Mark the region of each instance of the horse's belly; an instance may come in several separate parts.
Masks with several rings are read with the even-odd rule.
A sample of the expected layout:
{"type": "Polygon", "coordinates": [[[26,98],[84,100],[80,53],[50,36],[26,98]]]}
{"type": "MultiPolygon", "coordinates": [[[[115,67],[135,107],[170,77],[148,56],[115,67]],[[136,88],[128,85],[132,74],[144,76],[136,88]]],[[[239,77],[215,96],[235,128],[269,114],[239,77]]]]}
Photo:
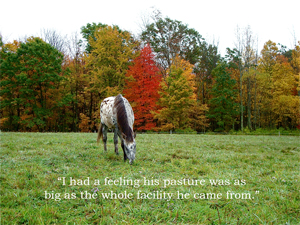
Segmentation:
{"type": "Polygon", "coordinates": [[[107,126],[109,128],[114,128],[114,126],[113,119],[108,117],[107,117],[102,120],[101,118],[101,122],[107,126]]]}
{"type": "Polygon", "coordinates": [[[101,105],[100,109],[101,123],[106,125],[109,128],[113,128],[114,126],[115,119],[114,118],[113,111],[114,97],[110,97],[105,99],[104,100],[101,105]]]}

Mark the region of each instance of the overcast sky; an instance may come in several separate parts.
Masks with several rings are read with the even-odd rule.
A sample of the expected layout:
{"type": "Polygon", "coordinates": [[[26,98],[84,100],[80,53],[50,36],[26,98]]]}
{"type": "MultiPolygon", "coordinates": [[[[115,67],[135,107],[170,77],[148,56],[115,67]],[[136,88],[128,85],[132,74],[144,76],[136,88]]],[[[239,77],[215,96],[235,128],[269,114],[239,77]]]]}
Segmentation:
{"type": "Polygon", "coordinates": [[[55,30],[63,35],[70,35],[75,32],[80,33],[80,28],[88,23],[98,22],[110,25],[117,25],[122,29],[130,31],[135,34],[138,34],[140,30],[141,18],[151,12],[153,7],[161,11],[163,17],[168,17],[172,19],[181,21],[189,27],[196,29],[210,44],[214,41],[219,43],[219,50],[224,57],[226,47],[234,48],[235,32],[237,26],[242,27],[250,26],[253,33],[258,39],[258,49],[260,51],[264,43],[269,40],[285,45],[289,48],[293,47],[295,37],[300,40],[299,5],[298,0],[287,0],[283,1],[271,0],[253,0],[249,1],[239,0],[185,0],[179,1],[151,0],[147,1],[129,0],[118,1],[114,0],[86,0],[82,1],[74,0],[53,0],[49,1],[35,0],[0,0],[1,4],[0,19],[0,31],[5,42],[21,38],[25,36],[39,36],[42,29],[48,29],[55,30]]]}

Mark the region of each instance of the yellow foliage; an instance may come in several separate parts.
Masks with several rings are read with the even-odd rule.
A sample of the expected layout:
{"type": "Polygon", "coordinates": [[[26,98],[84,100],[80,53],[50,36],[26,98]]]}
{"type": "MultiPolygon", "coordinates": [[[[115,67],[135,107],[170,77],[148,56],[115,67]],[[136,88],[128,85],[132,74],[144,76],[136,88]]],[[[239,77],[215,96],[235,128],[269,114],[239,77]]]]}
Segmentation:
{"type": "MultiPolygon", "coordinates": [[[[172,63],[172,67],[176,69],[177,69],[181,68],[183,71],[182,76],[184,76],[187,80],[189,83],[189,84],[193,91],[194,93],[196,90],[196,77],[194,73],[193,72],[193,65],[191,64],[187,61],[183,59],[182,59],[177,55],[172,63]]],[[[194,99],[196,99],[196,94],[195,94],[191,97],[194,99]]],[[[167,71],[168,75],[170,73],[170,69],[168,69],[167,71]]]]}
{"type": "Polygon", "coordinates": [[[101,96],[108,96],[115,95],[122,92],[125,84],[125,75],[130,64],[130,62],[135,56],[134,50],[137,43],[133,42],[130,33],[120,31],[116,28],[109,27],[99,28],[99,30],[95,32],[95,40],[91,38],[90,43],[92,49],[91,53],[87,57],[87,66],[90,71],[90,80],[91,78],[90,87],[90,91],[100,93],[101,96]]]}
{"type": "Polygon", "coordinates": [[[202,128],[207,125],[206,123],[205,116],[206,106],[198,106],[196,102],[195,85],[195,76],[193,73],[193,66],[188,62],[184,60],[177,56],[174,60],[172,65],[167,71],[167,75],[165,79],[161,84],[161,89],[160,93],[159,106],[161,107],[158,111],[154,113],[154,118],[158,119],[159,129],[164,131],[169,130],[190,128],[197,129],[200,127],[202,128]],[[199,118],[203,121],[198,121],[199,118]]]}
{"type": "Polygon", "coordinates": [[[295,78],[297,83],[297,91],[300,92],[300,41],[297,43],[299,44],[294,47],[296,48],[292,50],[292,57],[291,64],[294,69],[295,73],[293,74],[295,74],[295,78]]]}
{"type": "Polygon", "coordinates": [[[5,122],[7,122],[9,119],[9,117],[2,117],[4,118],[0,118],[0,127],[2,128],[5,122]]]}
{"type": "Polygon", "coordinates": [[[91,121],[89,117],[82,113],[80,113],[80,121],[79,128],[81,132],[90,132],[91,125],[90,124],[91,121]]]}
{"type": "Polygon", "coordinates": [[[289,120],[292,120],[291,124],[295,125],[299,124],[300,107],[299,106],[299,96],[295,96],[294,90],[298,86],[299,89],[299,80],[297,75],[295,78],[295,73],[299,73],[299,65],[300,49],[296,46],[292,53],[292,64],[282,55],[278,54],[276,45],[272,42],[267,42],[264,47],[261,58],[259,68],[260,73],[257,74],[258,100],[259,98],[260,111],[262,116],[262,124],[264,120],[269,120],[270,123],[281,126],[289,120]]]}
{"type": "Polygon", "coordinates": [[[8,43],[4,45],[4,49],[5,48],[11,52],[12,52],[16,53],[18,48],[20,47],[20,42],[19,42],[15,40],[11,43],[8,43]]]}

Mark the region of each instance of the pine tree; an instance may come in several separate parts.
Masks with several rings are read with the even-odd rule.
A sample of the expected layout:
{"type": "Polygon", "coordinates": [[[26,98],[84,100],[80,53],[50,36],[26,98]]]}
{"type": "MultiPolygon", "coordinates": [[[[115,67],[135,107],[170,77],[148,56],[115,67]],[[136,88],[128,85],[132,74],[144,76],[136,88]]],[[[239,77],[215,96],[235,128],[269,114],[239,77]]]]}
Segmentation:
{"type": "Polygon", "coordinates": [[[210,93],[212,97],[209,102],[209,114],[208,116],[215,125],[213,126],[217,131],[230,130],[238,114],[238,105],[235,101],[237,92],[234,88],[235,84],[236,84],[236,80],[232,79],[228,70],[229,65],[225,62],[221,62],[213,71],[214,83],[210,93]]]}

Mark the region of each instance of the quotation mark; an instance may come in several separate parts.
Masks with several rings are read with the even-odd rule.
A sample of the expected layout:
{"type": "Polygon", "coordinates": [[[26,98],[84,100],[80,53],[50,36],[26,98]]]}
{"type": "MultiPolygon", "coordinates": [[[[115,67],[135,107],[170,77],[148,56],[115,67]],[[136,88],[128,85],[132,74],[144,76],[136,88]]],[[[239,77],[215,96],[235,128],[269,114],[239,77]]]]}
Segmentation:
{"type": "Polygon", "coordinates": [[[59,177],[57,178],[60,182],[62,180],[63,181],[63,185],[65,185],[65,177],[59,177]]]}

